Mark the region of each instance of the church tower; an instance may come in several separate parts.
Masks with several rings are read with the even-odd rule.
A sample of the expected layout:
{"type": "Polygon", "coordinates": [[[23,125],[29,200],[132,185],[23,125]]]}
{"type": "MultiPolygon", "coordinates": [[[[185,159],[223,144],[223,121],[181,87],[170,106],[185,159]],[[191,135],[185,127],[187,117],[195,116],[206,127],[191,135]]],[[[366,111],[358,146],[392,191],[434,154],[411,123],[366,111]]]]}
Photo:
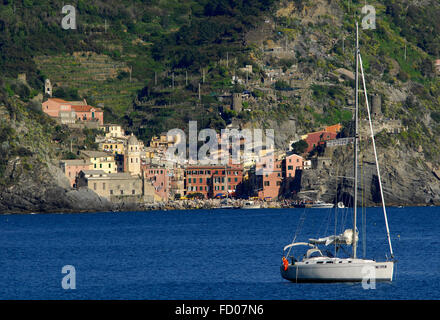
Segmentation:
{"type": "Polygon", "coordinates": [[[46,79],[45,82],[45,87],[44,92],[45,90],[45,95],[49,95],[47,96],[52,97],[52,87],[51,83],[49,79],[46,79]]]}
{"type": "Polygon", "coordinates": [[[125,149],[126,168],[129,173],[133,175],[139,175],[141,172],[141,157],[140,159],[141,146],[137,138],[132,133],[128,140],[126,150],[125,149]]]}

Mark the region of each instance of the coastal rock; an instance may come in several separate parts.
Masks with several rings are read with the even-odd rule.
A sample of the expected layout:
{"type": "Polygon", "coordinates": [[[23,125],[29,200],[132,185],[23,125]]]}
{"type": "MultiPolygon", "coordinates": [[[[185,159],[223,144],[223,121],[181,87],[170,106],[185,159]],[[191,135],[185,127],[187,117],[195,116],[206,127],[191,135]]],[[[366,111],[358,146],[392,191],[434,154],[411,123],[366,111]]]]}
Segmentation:
{"type": "MultiPolygon", "coordinates": [[[[379,162],[384,196],[386,205],[395,206],[402,205],[411,206],[436,205],[440,204],[440,185],[439,181],[427,165],[423,165],[423,161],[415,156],[399,150],[386,149],[386,153],[379,153],[379,162]]],[[[354,181],[352,152],[334,152],[332,162],[332,167],[303,171],[301,178],[301,187],[297,197],[315,200],[321,200],[334,203],[341,201],[346,205],[352,205],[354,181]]],[[[358,187],[359,201],[367,206],[377,206],[381,204],[381,199],[376,166],[373,153],[364,153],[359,171],[359,183],[358,187]]]]}

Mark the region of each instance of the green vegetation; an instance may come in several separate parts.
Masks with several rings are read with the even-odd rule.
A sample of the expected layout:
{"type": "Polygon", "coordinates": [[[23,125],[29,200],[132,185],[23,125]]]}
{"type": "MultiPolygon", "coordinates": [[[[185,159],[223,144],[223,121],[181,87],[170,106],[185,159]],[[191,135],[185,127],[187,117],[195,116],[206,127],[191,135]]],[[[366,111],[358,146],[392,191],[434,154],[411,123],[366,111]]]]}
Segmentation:
{"type": "MultiPolygon", "coordinates": [[[[0,71],[3,77],[2,92],[11,101],[17,97],[26,104],[27,112],[38,114],[38,107],[31,100],[42,90],[46,77],[52,80],[54,97],[75,100],[86,98],[88,103],[104,108],[106,121],[119,123],[145,141],[170,128],[187,129],[188,120],[197,120],[199,126],[221,129],[233,119],[267,125],[269,119],[279,122],[294,118],[300,130],[313,130],[320,126],[350,121],[351,117],[347,98],[352,95],[353,82],[329,79],[327,75],[339,67],[353,70],[352,48],[355,17],[359,18],[364,2],[357,0],[338,0],[340,15],[331,16],[329,12],[302,24],[302,15],[321,2],[300,0],[293,1],[294,10],[282,16],[274,12],[285,7],[287,2],[271,0],[242,1],[214,0],[153,0],[143,1],[125,0],[93,1],[75,0],[70,3],[77,9],[78,30],[63,30],[60,25],[61,5],[48,0],[39,1],[5,0],[0,8],[0,71]],[[298,72],[312,83],[307,93],[298,98],[286,79],[275,81],[276,97],[271,101],[270,94],[243,84],[231,83],[232,74],[252,80],[261,79],[266,66],[280,68],[285,72],[295,64],[298,72]],[[301,39],[294,57],[265,58],[262,48],[247,39],[247,31],[259,29],[267,16],[275,21],[274,29],[266,40],[283,44],[285,40],[301,39]],[[242,92],[248,89],[257,103],[245,102],[243,112],[224,111],[225,104],[217,97],[224,92],[242,92]],[[252,65],[254,73],[247,75],[238,70],[246,65],[252,65]],[[18,74],[26,74],[26,82],[17,80],[18,74]],[[310,42],[311,34],[316,40],[318,49],[310,42]],[[342,24],[336,29],[334,22],[342,24]]],[[[421,144],[425,154],[434,157],[440,131],[440,85],[433,68],[433,60],[440,57],[439,15],[440,5],[436,1],[417,2],[405,0],[370,1],[377,10],[376,30],[361,30],[361,50],[368,82],[378,86],[369,91],[382,93],[384,114],[401,120],[412,129],[398,137],[405,146],[416,149],[421,144]],[[408,95],[405,101],[391,101],[387,85],[408,95]]],[[[57,141],[69,140],[68,130],[56,130],[51,122],[57,141]]],[[[91,148],[93,133],[83,133],[87,145],[91,148]]],[[[10,112],[14,103],[4,104],[10,112]]],[[[19,112],[13,113],[19,119],[25,117],[19,112]]],[[[35,115],[41,122],[45,115],[35,115]]]]}
{"type": "Polygon", "coordinates": [[[296,154],[302,154],[306,151],[308,147],[308,143],[304,140],[299,140],[291,145],[292,147],[292,152],[296,154]]]}

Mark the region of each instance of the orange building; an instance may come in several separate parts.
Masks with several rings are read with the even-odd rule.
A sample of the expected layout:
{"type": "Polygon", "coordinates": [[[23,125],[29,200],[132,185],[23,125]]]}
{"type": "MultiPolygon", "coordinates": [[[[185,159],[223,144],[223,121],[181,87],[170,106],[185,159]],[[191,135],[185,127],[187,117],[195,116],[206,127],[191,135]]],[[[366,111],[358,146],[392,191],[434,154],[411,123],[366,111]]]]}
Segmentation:
{"type": "Polygon", "coordinates": [[[186,195],[193,193],[199,193],[203,194],[205,198],[222,197],[229,196],[234,197],[239,194],[239,187],[243,180],[243,169],[242,165],[237,165],[231,164],[227,166],[215,165],[198,165],[188,166],[185,171],[185,183],[186,195]]]}
{"type": "Polygon", "coordinates": [[[340,124],[336,124],[334,125],[325,127],[324,131],[329,132],[335,133],[339,133],[342,129],[342,125],[340,124]]]}

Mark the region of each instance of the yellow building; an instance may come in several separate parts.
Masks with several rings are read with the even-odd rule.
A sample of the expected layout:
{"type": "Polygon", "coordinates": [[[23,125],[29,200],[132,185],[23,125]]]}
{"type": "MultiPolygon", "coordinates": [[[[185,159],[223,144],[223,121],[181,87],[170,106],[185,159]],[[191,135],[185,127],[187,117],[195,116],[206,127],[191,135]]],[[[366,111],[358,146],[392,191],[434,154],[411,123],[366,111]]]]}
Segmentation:
{"type": "Polygon", "coordinates": [[[161,137],[154,136],[151,140],[150,143],[150,147],[155,148],[167,148],[173,146],[177,141],[178,140],[177,137],[170,136],[169,138],[167,135],[167,133],[163,133],[159,136],[161,137]]]}
{"type": "Polygon", "coordinates": [[[114,124],[105,124],[99,127],[104,131],[106,139],[107,138],[124,138],[125,136],[125,132],[122,127],[122,126],[114,124]]]}
{"type": "Polygon", "coordinates": [[[125,150],[123,142],[115,141],[108,141],[110,140],[99,143],[99,149],[102,151],[106,152],[110,152],[114,154],[124,154],[124,150],[125,150]]]}
{"type": "Polygon", "coordinates": [[[88,160],[91,164],[92,170],[102,170],[106,173],[117,173],[117,166],[113,154],[101,151],[81,151],[81,155],[83,159],[88,160]]]}

